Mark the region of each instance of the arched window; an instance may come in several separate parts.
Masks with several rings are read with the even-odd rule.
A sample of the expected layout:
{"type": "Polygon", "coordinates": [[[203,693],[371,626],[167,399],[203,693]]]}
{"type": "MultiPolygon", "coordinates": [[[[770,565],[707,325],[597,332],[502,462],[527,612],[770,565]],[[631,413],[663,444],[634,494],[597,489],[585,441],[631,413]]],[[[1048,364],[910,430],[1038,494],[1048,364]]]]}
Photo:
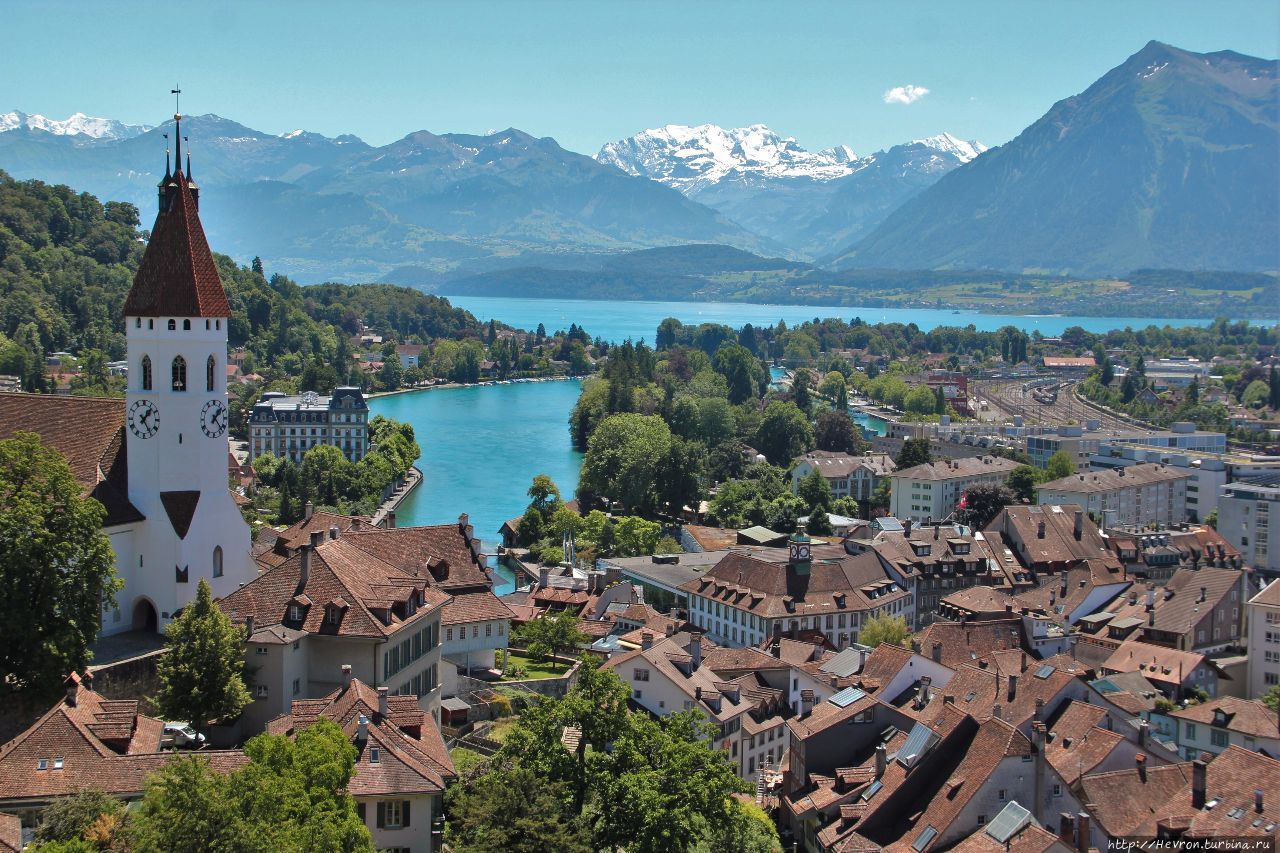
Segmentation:
{"type": "Polygon", "coordinates": [[[169,319],[168,322],[167,327],[170,332],[176,330],[176,321],[173,319],[169,319]]]}
{"type": "Polygon", "coordinates": [[[216,578],[223,576],[223,549],[219,546],[215,546],[213,553],[212,576],[216,578]]]}
{"type": "Polygon", "coordinates": [[[207,360],[206,371],[206,377],[207,391],[211,392],[215,390],[215,370],[216,364],[214,356],[210,355],[207,360]]]}
{"type": "Polygon", "coordinates": [[[187,375],[185,359],[180,355],[175,357],[172,363],[172,391],[186,391],[187,375]]]}
{"type": "Polygon", "coordinates": [[[188,319],[184,319],[183,324],[183,330],[187,331],[191,330],[191,321],[188,319]]]}
{"type": "Polygon", "coordinates": [[[141,362],[141,388],[144,392],[152,390],[153,381],[152,378],[152,363],[149,355],[144,355],[141,362]]]}

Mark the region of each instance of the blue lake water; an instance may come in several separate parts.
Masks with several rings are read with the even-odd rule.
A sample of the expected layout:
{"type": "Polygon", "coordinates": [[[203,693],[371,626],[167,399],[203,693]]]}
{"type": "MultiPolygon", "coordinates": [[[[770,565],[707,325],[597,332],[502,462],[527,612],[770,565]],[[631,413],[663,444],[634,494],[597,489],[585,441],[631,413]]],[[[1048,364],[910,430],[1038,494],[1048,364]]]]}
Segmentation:
{"type": "Polygon", "coordinates": [[[412,424],[423,453],[417,464],[425,479],[397,509],[398,526],[454,523],[462,512],[467,513],[488,554],[495,550],[501,523],[522,513],[529,500],[525,493],[535,474],[549,474],[568,500],[576,491],[581,455],[572,449],[567,419],[581,387],[578,381],[551,381],[419,391],[371,399],[370,412],[412,424]]]}
{"type": "Polygon", "coordinates": [[[1006,315],[933,309],[907,309],[709,302],[664,302],[457,296],[446,296],[452,304],[470,311],[481,321],[492,319],[532,331],[541,322],[549,332],[566,329],[575,322],[594,337],[619,342],[628,338],[653,343],[659,322],[671,316],[686,324],[722,323],[736,329],[749,322],[755,325],[772,325],[784,319],[789,326],[816,318],[838,317],[848,320],[858,317],[869,323],[892,322],[913,323],[925,331],[941,326],[974,326],[980,331],[992,331],[1011,324],[1029,333],[1036,330],[1047,336],[1057,336],[1068,327],[1079,326],[1093,333],[1128,327],[1210,325],[1211,319],[1160,319],[1146,318],[1006,315]]]}

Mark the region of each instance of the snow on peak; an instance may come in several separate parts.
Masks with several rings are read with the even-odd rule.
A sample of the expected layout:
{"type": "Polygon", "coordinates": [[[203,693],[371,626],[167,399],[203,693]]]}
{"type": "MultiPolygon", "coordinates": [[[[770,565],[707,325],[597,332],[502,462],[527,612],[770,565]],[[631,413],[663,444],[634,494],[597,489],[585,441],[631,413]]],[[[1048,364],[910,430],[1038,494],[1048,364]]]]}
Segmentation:
{"type": "Polygon", "coordinates": [[[648,177],[689,194],[730,177],[745,178],[805,177],[821,181],[833,180],[851,173],[858,156],[846,146],[812,153],[798,145],[793,137],[782,138],[763,123],[729,130],[713,124],[694,126],[670,124],[663,127],[646,130],[626,139],[604,145],[596,159],[634,175],[648,177]]]}
{"type": "Polygon", "coordinates": [[[118,140],[132,138],[148,131],[152,127],[144,125],[131,125],[110,119],[91,117],[79,112],[75,113],[65,120],[50,119],[40,115],[14,111],[0,115],[0,132],[24,129],[64,136],[84,136],[95,139],[118,140]]]}
{"type": "Polygon", "coordinates": [[[292,131],[281,135],[281,138],[286,139],[293,139],[302,136],[307,132],[303,129],[296,129],[292,131]]]}
{"type": "Polygon", "coordinates": [[[970,162],[989,148],[979,141],[965,141],[945,132],[938,135],[915,140],[911,144],[920,144],[938,151],[951,154],[963,163],[970,162]]]}

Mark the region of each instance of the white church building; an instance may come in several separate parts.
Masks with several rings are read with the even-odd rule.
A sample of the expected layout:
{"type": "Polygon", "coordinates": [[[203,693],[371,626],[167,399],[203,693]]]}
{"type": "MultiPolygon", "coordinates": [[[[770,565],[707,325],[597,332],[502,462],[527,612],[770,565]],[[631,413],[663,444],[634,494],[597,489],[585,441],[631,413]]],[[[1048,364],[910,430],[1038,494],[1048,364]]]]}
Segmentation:
{"type": "Polygon", "coordinates": [[[167,171],[159,187],[159,211],[124,310],[127,342],[128,386],[125,400],[0,393],[0,438],[29,429],[66,456],[81,486],[108,508],[104,527],[116,556],[116,572],[125,583],[116,608],[104,608],[101,631],[104,635],[135,629],[159,630],[194,597],[199,578],[208,580],[216,597],[224,597],[259,574],[251,553],[251,534],[228,489],[227,458],[228,401],[226,387],[230,306],[198,216],[199,188],[182,172],[180,149],[177,170],[167,171]]]}

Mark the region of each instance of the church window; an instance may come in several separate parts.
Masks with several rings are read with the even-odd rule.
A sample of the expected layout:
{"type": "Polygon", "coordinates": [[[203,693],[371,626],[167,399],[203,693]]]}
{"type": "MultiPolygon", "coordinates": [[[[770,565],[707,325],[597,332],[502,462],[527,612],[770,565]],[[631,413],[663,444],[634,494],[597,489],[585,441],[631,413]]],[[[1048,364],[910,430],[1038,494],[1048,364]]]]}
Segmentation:
{"type": "Polygon", "coordinates": [[[172,363],[172,390],[178,392],[186,391],[187,373],[185,359],[180,355],[175,357],[172,363]]]}
{"type": "Polygon", "coordinates": [[[189,319],[184,319],[183,323],[183,327],[184,331],[191,331],[191,323],[189,319]]]}
{"type": "Polygon", "coordinates": [[[210,320],[206,319],[206,322],[205,327],[207,331],[211,328],[210,324],[210,320]]]}
{"type": "Polygon", "coordinates": [[[152,364],[149,355],[144,355],[141,362],[141,390],[148,391],[152,390],[152,364]]]}
{"type": "Polygon", "coordinates": [[[135,328],[141,328],[142,321],[142,317],[139,317],[135,318],[135,328]]]}
{"type": "Polygon", "coordinates": [[[215,390],[215,368],[216,364],[214,356],[210,355],[207,360],[206,369],[206,377],[207,391],[211,392],[215,390]]]}
{"type": "Polygon", "coordinates": [[[150,330],[154,329],[154,320],[152,319],[148,319],[148,329],[150,330]]]}
{"type": "Polygon", "coordinates": [[[173,319],[169,319],[168,322],[167,327],[169,331],[176,331],[176,321],[173,319]]]}
{"type": "Polygon", "coordinates": [[[216,578],[223,576],[223,551],[220,546],[216,546],[213,551],[213,557],[212,576],[216,578]]]}

